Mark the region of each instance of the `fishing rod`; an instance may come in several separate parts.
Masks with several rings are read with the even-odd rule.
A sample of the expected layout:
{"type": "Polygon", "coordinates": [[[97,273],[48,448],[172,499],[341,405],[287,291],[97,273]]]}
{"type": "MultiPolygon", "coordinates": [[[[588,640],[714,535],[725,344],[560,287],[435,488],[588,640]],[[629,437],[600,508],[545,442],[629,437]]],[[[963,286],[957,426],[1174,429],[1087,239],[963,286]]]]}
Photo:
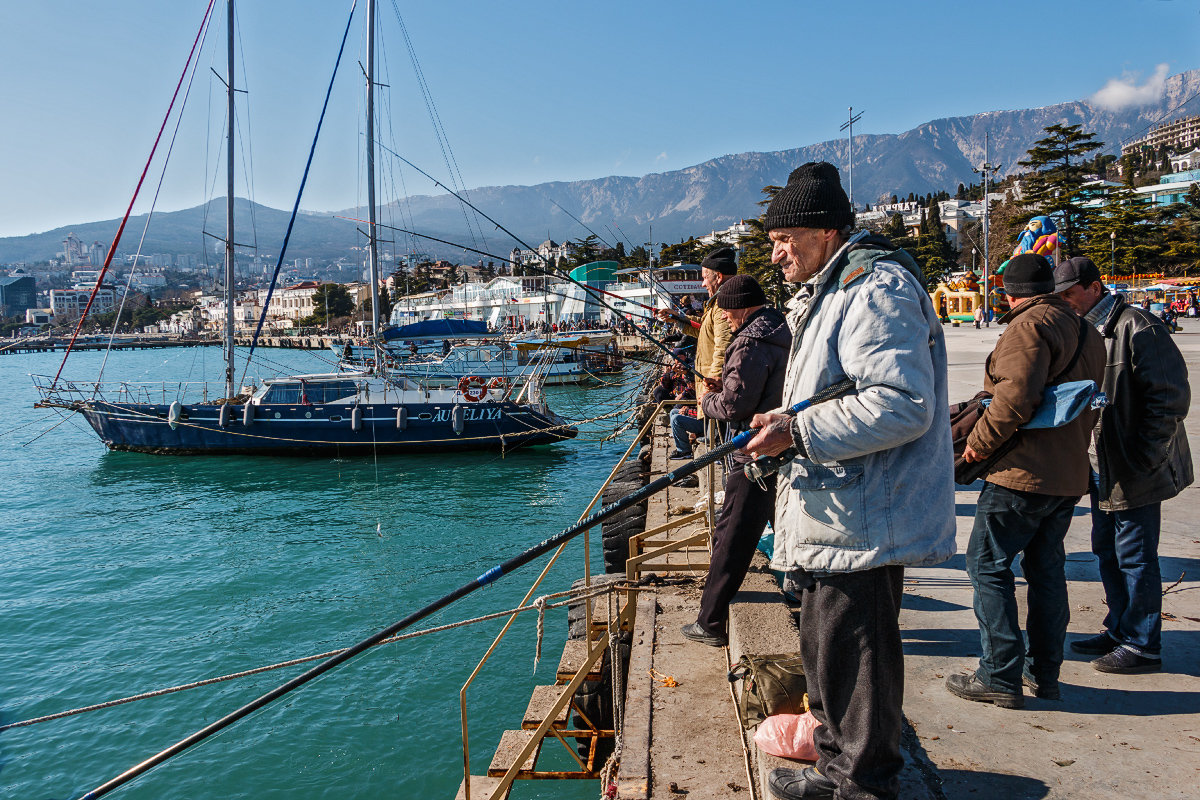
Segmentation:
{"type": "MultiPolygon", "coordinates": [[[[81,796],[79,800],[95,800],[279,698],[423,619],[477,590],[494,582],[584,532],[746,445],[760,431],[751,429],[739,434],[724,444],[693,460],[642,488],[602,508],[578,523],[492,568],[462,586],[328,659],[127,770],[121,774],[81,796]]],[[[854,388],[854,381],[847,379],[824,389],[783,412],[792,417],[811,406],[839,397],[854,388]]]]}
{"type": "MultiPolygon", "coordinates": [[[[516,266],[523,266],[508,258],[458,243],[399,227],[377,222],[376,226],[444,244],[516,266]]],[[[564,279],[581,288],[600,304],[617,317],[621,317],[622,313],[599,297],[594,289],[564,273],[552,271],[527,263],[525,267],[532,269],[544,276],[564,279]]],[[[646,329],[629,319],[628,322],[647,340],[698,377],[704,380],[705,376],[694,367],[649,333],[646,329]]],[[[335,218],[358,222],[367,222],[358,218],[339,216],[335,218]]]]}
{"type": "Polygon", "coordinates": [[[547,195],[542,195],[562,211],[587,230],[600,241],[610,248],[612,245],[588,226],[581,220],[565,208],[547,195]]]}
{"type": "MultiPolygon", "coordinates": [[[[410,166],[432,181],[436,185],[446,191],[507,234],[526,250],[536,252],[533,248],[511,231],[452,189],[401,155],[383,145],[378,145],[383,149],[410,166]]],[[[494,258],[498,257],[479,250],[403,229],[384,225],[383,227],[440,242],[494,258]]],[[[671,350],[663,345],[641,327],[629,320],[636,330],[649,341],[671,357],[683,363],[671,350]]],[[[544,275],[565,278],[591,294],[591,288],[573,278],[568,274],[552,270],[535,268],[544,275]]],[[[592,297],[615,315],[620,313],[593,293],[592,297]]],[[[704,377],[699,371],[689,366],[700,377],[704,377]]],[[[548,265],[548,260],[539,254],[542,261],[548,265]]],[[[501,258],[502,262],[513,263],[508,259],[501,258]]],[[[653,290],[653,281],[650,282],[653,290]]]]}

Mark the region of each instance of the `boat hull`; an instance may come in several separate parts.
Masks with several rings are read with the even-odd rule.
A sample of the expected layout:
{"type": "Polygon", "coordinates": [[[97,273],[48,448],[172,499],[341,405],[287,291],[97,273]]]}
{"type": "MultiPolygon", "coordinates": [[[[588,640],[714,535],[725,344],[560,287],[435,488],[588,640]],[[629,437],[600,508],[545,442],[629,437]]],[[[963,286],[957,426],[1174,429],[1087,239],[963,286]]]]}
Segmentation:
{"type": "Polygon", "coordinates": [[[372,404],[360,406],[356,431],[354,405],[254,405],[247,425],[244,405],[232,405],[224,428],[220,423],[221,405],[182,405],[173,424],[170,405],[108,402],[95,400],[75,406],[110,450],[179,455],[222,454],[255,455],[337,456],[506,449],[564,441],[577,435],[576,429],[560,419],[548,416],[530,407],[509,402],[372,404]],[[407,411],[402,427],[398,420],[401,407],[407,411]]]}

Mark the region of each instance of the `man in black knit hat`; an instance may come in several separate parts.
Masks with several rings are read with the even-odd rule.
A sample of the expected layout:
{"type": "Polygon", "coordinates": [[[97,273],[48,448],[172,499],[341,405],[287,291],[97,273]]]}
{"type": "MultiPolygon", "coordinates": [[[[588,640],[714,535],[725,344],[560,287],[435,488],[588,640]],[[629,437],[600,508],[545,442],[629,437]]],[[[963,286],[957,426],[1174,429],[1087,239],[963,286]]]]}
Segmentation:
{"type": "Polygon", "coordinates": [[[785,280],[800,285],[786,318],[794,336],[782,400],[787,407],[847,378],[855,383],[855,392],[790,415],[777,413],[757,414],[751,424],[763,430],[745,448],[757,455],[797,454],[779,470],[773,568],[783,571],[792,590],[802,594],[800,644],[812,712],[822,724],[813,735],[819,758],[814,768],[772,770],[769,789],[778,800],[896,798],[899,790],[903,655],[898,622],[905,567],[939,564],[955,554],[952,460],[947,391],[947,361],[942,329],[920,271],[910,255],[880,237],[850,236],[855,216],[833,165],[811,162],[796,169],[768,207],[764,221],[785,280]]]}
{"type": "MultiPolygon", "coordinates": [[[[750,275],[736,275],[723,282],[715,301],[734,333],[726,352],[720,384],[702,398],[705,417],[729,423],[731,436],[746,430],[753,414],[777,408],[781,401],[791,335],[782,314],[769,305],[759,283],[750,275]]],[[[721,512],[714,527],[709,572],[705,584],[697,621],[682,628],[686,638],[715,646],[726,645],[729,604],[741,586],[766,523],[772,518],[775,501],[775,475],[771,475],[760,485],[746,478],[742,468],[751,459],[741,450],[733,456],[733,467],[727,476],[721,512]]]]}

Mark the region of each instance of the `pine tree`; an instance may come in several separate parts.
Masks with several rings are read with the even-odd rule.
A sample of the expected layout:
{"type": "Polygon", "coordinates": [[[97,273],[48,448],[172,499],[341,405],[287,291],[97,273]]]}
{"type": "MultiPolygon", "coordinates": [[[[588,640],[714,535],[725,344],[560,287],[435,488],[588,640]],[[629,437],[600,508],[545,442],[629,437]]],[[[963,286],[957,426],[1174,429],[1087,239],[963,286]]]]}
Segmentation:
{"type": "Polygon", "coordinates": [[[1017,163],[1032,170],[1032,174],[1023,179],[1023,203],[1027,212],[1026,219],[1041,215],[1055,216],[1060,219],[1060,247],[1064,255],[1068,257],[1080,254],[1086,245],[1089,211],[1082,207],[1082,186],[1087,176],[1087,166],[1083,157],[1088,153],[1103,147],[1103,143],[1095,141],[1095,133],[1081,133],[1081,125],[1054,124],[1045,128],[1047,136],[1038,140],[1028,152],[1028,158],[1017,163]]]}

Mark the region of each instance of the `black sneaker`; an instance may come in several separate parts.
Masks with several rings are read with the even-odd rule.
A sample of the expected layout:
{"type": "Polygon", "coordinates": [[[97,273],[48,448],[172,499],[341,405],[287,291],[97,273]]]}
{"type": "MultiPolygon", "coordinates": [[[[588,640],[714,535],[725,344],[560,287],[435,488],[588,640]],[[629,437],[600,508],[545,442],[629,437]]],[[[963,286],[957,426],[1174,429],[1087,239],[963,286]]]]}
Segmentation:
{"type": "Polygon", "coordinates": [[[1105,632],[1095,636],[1070,642],[1070,648],[1075,652],[1087,655],[1107,655],[1117,648],[1120,644],[1105,632]]]}
{"type": "Polygon", "coordinates": [[[1037,698],[1052,700],[1061,700],[1061,691],[1058,681],[1039,681],[1027,668],[1023,671],[1022,678],[1022,682],[1037,698]]]}
{"type": "Polygon", "coordinates": [[[1012,692],[993,689],[980,681],[974,672],[967,674],[952,674],[946,678],[946,688],[953,694],[964,699],[978,702],[993,703],[998,707],[1014,709],[1024,708],[1024,699],[1022,691],[1012,692]]]}
{"type": "Polygon", "coordinates": [[[691,452],[687,452],[676,450],[669,454],[668,458],[671,460],[690,460],[694,457],[691,452]]]}
{"type": "Polygon", "coordinates": [[[709,633],[697,622],[681,627],[681,632],[685,638],[694,641],[716,647],[724,647],[727,643],[727,638],[723,635],[709,633]]]}
{"type": "Polygon", "coordinates": [[[811,800],[815,798],[832,798],[836,789],[834,782],[822,775],[813,766],[801,769],[781,768],[772,769],[768,777],[768,784],[771,795],[778,800],[811,800]]]}
{"type": "Polygon", "coordinates": [[[1162,671],[1161,659],[1151,658],[1140,655],[1125,647],[1119,647],[1110,652],[1092,661],[1093,668],[1101,672],[1119,674],[1138,674],[1162,671]]]}

